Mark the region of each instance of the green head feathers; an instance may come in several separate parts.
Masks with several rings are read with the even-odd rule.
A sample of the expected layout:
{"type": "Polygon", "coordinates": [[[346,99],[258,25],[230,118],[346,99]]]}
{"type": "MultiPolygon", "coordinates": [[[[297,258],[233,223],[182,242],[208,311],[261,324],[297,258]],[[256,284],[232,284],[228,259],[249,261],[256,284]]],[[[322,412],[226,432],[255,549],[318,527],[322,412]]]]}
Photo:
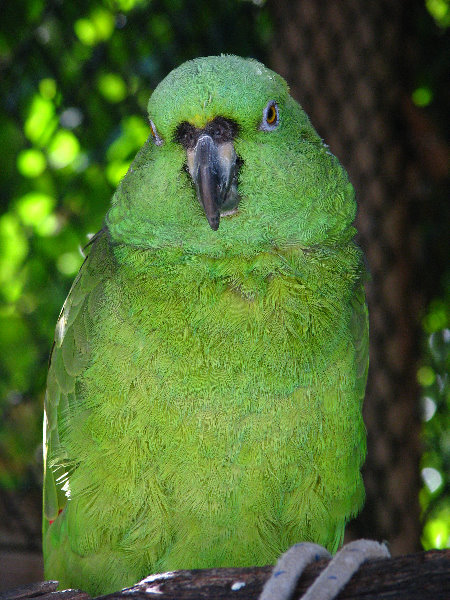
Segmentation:
{"type": "Polygon", "coordinates": [[[274,100],[283,105],[289,96],[287,84],[280,76],[257,61],[236,56],[219,56],[196,59],[185,63],[171,72],[157,87],[149,100],[148,107],[149,116],[155,123],[164,138],[172,138],[177,126],[184,120],[192,123],[198,127],[202,127],[219,115],[236,121],[242,129],[251,134],[258,130],[261,121],[264,108],[269,100],[274,100]]]}
{"type": "Polygon", "coordinates": [[[147,106],[153,133],[139,153],[115,194],[106,222],[114,241],[145,248],[178,248],[187,253],[215,256],[238,254],[248,256],[275,247],[345,244],[355,233],[351,225],[355,215],[354,192],[345,172],[314,130],[302,108],[289,94],[286,81],[257,61],[233,56],[220,56],[196,59],[185,63],[170,73],[155,89],[147,106]]]}

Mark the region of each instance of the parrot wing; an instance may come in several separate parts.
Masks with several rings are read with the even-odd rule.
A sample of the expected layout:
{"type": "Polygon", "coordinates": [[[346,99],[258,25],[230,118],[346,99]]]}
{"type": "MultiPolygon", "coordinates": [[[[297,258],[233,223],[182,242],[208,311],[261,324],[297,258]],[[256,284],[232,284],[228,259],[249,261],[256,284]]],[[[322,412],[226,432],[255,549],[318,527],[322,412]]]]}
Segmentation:
{"type": "Polygon", "coordinates": [[[44,531],[55,520],[65,507],[69,491],[65,484],[69,474],[76,466],[67,454],[63,441],[64,433],[68,428],[74,406],[77,401],[76,381],[88,364],[90,353],[89,339],[92,328],[92,308],[95,303],[96,292],[105,276],[106,269],[101,268],[102,246],[106,240],[105,232],[101,229],[90,241],[85,248],[86,257],[66,299],[58,319],[55,334],[55,338],[49,361],[49,371],[44,406],[45,412],[44,427],[44,531]]]}
{"type": "Polygon", "coordinates": [[[352,307],[353,309],[350,324],[351,333],[355,349],[355,358],[356,370],[355,387],[362,406],[364,398],[369,364],[369,325],[368,308],[365,299],[365,294],[364,285],[361,284],[354,295],[352,301],[352,307]]]}

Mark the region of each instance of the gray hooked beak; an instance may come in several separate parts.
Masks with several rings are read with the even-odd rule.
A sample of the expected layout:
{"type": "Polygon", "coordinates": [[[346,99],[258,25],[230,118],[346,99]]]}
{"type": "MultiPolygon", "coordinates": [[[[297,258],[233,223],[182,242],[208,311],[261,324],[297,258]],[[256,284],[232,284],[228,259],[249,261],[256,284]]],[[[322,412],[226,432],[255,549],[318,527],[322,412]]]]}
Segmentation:
{"type": "Polygon", "coordinates": [[[210,135],[203,133],[199,138],[194,149],[187,149],[187,161],[189,172],[194,182],[198,199],[204,210],[210,227],[214,230],[219,229],[220,215],[225,211],[236,207],[239,199],[237,191],[237,176],[238,168],[236,162],[237,158],[232,141],[216,143],[210,135]]]}

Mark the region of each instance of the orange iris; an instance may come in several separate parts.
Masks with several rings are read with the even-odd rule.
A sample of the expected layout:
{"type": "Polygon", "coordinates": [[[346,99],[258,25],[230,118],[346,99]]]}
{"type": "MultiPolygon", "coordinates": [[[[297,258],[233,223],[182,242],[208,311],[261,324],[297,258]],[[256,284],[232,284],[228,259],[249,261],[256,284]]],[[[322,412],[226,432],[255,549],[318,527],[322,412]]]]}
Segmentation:
{"type": "Polygon", "coordinates": [[[266,118],[267,122],[270,126],[272,124],[276,121],[277,115],[277,113],[274,105],[271,105],[268,109],[266,118]]]}

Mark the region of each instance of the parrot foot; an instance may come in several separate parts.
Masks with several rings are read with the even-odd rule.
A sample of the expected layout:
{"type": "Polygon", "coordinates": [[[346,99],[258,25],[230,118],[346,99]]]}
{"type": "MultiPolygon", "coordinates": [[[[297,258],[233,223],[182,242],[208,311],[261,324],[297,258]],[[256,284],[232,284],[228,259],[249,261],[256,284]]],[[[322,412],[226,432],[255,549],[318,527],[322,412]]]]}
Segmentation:
{"type": "MultiPolygon", "coordinates": [[[[331,600],[336,597],[364,561],[380,558],[388,558],[390,554],[386,546],[374,541],[362,539],[350,543],[345,546],[331,559],[329,563],[301,598],[301,600],[331,600]]],[[[330,553],[324,548],[316,544],[310,543],[297,543],[280,557],[258,600],[287,600],[292,597],[297,582],[306,566],[313,562],[330,557],[330,553]]]]}

